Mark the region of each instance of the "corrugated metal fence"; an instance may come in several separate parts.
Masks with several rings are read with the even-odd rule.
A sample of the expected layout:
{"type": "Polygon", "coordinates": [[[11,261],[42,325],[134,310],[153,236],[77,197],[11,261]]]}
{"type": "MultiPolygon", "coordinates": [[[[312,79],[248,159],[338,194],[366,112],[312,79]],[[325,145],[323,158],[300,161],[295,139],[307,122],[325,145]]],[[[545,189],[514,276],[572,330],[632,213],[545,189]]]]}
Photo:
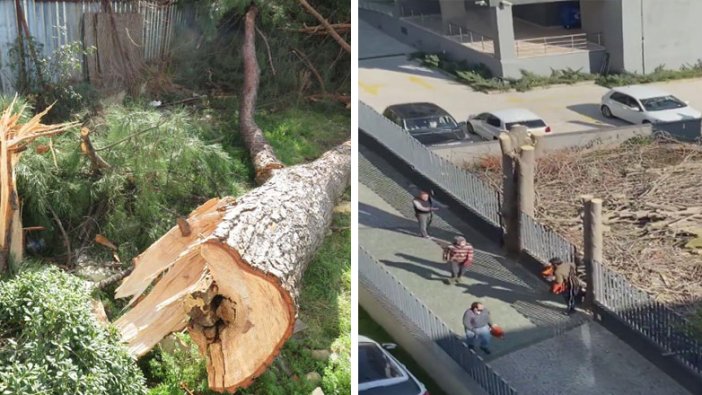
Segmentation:
{"type": "Polygon", "coordinates": [[[393,311],[397,311],[400,317],[396,317],[406,328],[415,329],[414,333],[422,338],[426,338],[438,345],[445,352],[471,377],[490,394],[499,395],[514,395],[518,392],[513,388],[478,355],[463,344],[462,337],[452,332],[448,325],[439,318],[408,289],[368,253],[363,249],[359,247],[359,283],[381,300],[391,305],[393,311]]]}
{"type": "MultiPolygon", "coordinates": [[[[595,300],[600,307],[610,311],[625,323],[630,330],[642,334],[670,355],[674,355],[677,360],[697,373],[702,375],[702,343],[695,338],[689,321],[669,308],[657,302],[647,294],[633,286],[624,278],[596,262],[595,267],[595,300]]],[[[499,219],[500,193],[473,174],[454,165],[426,148],[409,134],[365,104],[359,101],[359,128],[395,154],[418,172],[428,178],[471,210],[498,226],[502,226],[499,219]]],[[[556,256],[575,262],[576,247],[549,227],[542,224],[522,212],[520,230],[523,240],[523,249],[544,263],[556,256]]]]}
{"type": "MultiPolygon", "coordinates": [[[[43,46],[40,56],[47,57],[60,47],[78,41],[82,41],[82,14],[90,12],[104,12],[101,1],[55,1],[21,0],[20,4],[31,36],[43,46]]],[[[175,33],[178,27],[185,26],[188,12],[173,5],[160,5],[150,1],[112,1],[111,5],[114,13],[123,13],[136,12],[144,16],[142,39],[145,60],[151,60],[168,53],[173,43],[175,33]]],[[[0,0],[0,91],[7,94],[14,92],[9,52],[18,37],[18,21],[15,0],[0,0]]]]}

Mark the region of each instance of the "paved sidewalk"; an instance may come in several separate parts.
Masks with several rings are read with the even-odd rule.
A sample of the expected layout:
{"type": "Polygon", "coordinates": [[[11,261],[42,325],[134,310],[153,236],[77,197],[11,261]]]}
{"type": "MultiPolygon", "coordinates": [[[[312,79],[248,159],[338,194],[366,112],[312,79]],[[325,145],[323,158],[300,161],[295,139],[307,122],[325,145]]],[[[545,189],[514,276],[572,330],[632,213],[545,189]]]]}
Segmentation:
{"type": "Polygon", "coordinates": [[[493,320],[506,330],[505,339],[493,341],[493,354],[484,358],[522,394],[663,394],[687,394],[678,384],[613,335],[581,313],[568,317],[563,315],[564,304],[560,298],[549,293],[545,284],[518,264],[503,257],[499,246],[479,234],[466,223],[452,215],[450,208],[437,202],[441,209],[436,215],[430,231],[436,241],[416,237],[417,229],[410,201],[418,189],[378,156],[361,146],[359,154],[359,244],[381,263],[457,333],[463,333],[462,314],[473,301],[481,300],[491,311],[493,320]],[[463,234],[476,248],[475,264],[462,285],[447,285],[448,268],[441,260],[441,245],[457,234],[463,234]],[[558,367],[578,375],[574,381],[583,385],[567,387],[541,376],[558,367]]]}

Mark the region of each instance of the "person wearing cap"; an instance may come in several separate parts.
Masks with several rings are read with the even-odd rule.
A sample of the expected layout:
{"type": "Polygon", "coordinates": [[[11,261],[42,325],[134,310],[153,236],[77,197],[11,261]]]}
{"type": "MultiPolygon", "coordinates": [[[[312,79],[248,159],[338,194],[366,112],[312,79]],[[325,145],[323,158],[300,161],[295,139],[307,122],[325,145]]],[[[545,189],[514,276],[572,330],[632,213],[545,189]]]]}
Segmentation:
{"type": "Polygon", "coordinates": [[[463,321],[466,337],[466,343],[470,349],[474,349],[476,340],[480,340],[480,349],[487,354],[491,354],[490,348],[491,330],[493,324],[490,317],[490,312],[479,302],[473,302],[470,307],[464,312],[463,321]]]}
{"type": "Polygon", "coordinates": [[[453,243],[444,248],[443,259],[449,263],[451,268],[451,276],[448,282],[449,286],[452,282],[456,284],[461,283],[461,278],[465,270],[472,265],[473,261],[474,250],[471,244],[469,244],[463,236],[456,236],[453,243]]]}
{"type": "Polygon", "coordinates": [[[433,212],[438,209],[433,207],[429,193],[425,191],[420,191],[419,195],[413,199],[413,206],[420,230],[420,237],[429,238],[428,229],[433,218],[433,212]]]}
{"type": "MultiPolygon", "coordinates": [[[[567,308],[565,314],[569,315],[573,313],[575,309],[576,300],[581,287],[577,275],[575,263],[569,262],[565,263],[560,258],[556,257],[549,261],[553,269],[548,277],[552,279],[551,288],[551,292],[563,295],[567,308]]],[[[547,268],[542,274],[546,274],[549,272],[547,268]]]]}

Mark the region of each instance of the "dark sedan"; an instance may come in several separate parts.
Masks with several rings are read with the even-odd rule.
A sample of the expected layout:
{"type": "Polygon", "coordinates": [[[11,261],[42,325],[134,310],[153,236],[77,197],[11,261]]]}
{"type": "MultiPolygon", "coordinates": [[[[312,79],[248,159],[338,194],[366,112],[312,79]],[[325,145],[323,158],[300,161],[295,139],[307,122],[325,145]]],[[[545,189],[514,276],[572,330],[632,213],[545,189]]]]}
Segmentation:
{"type": "Polygon", "coordinates": [[[465,141],[468,137],[465,131],[465,122],[457,123],[453,117],[440,107],[432,103],[407,103],[394,105],[387,107],[383,113],[384,116],[401,127],[424,145],[438,144],[461,141],[465,141]]]}

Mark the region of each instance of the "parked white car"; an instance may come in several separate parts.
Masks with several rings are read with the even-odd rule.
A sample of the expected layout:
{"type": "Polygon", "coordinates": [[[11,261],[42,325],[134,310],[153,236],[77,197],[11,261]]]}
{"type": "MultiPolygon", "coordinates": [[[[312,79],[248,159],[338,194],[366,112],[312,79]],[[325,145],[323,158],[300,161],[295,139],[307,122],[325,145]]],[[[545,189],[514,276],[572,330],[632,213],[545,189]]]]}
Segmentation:
{"type": "Polygon", "coordinates": [[[520,125],[525,126],[529,132],[542,131],[546,133],[551,133],[551,128],[537,114],[525,109],[518,108],[516,109],[508,109],[491,112],[487,112],[470,116],[466,125],[468,132],[479,135],[484,138],[489,140],[496,139],[501,132],[509,131],[513,126],[520,125]]]}
{"type": "Polygon", "coordinates": [[[358,362],[359,366],[358,373],[359,380],[358,395],[429,395],[424,385],[418,380],[396,359],[384,349],[395,347],[393,343],[381,345],[366,336],[358,335],[358,362]]]}
{"type": "Polygon", "coordinates": [[[601,104],[601,114],[607,118],[616,117],[634,124],[681,121],[702,118],[702,113],[688,106],[688,103],[681,100],[669,93],[651,86],[634,85],[614,88],[602,97],[601,104]]]}

